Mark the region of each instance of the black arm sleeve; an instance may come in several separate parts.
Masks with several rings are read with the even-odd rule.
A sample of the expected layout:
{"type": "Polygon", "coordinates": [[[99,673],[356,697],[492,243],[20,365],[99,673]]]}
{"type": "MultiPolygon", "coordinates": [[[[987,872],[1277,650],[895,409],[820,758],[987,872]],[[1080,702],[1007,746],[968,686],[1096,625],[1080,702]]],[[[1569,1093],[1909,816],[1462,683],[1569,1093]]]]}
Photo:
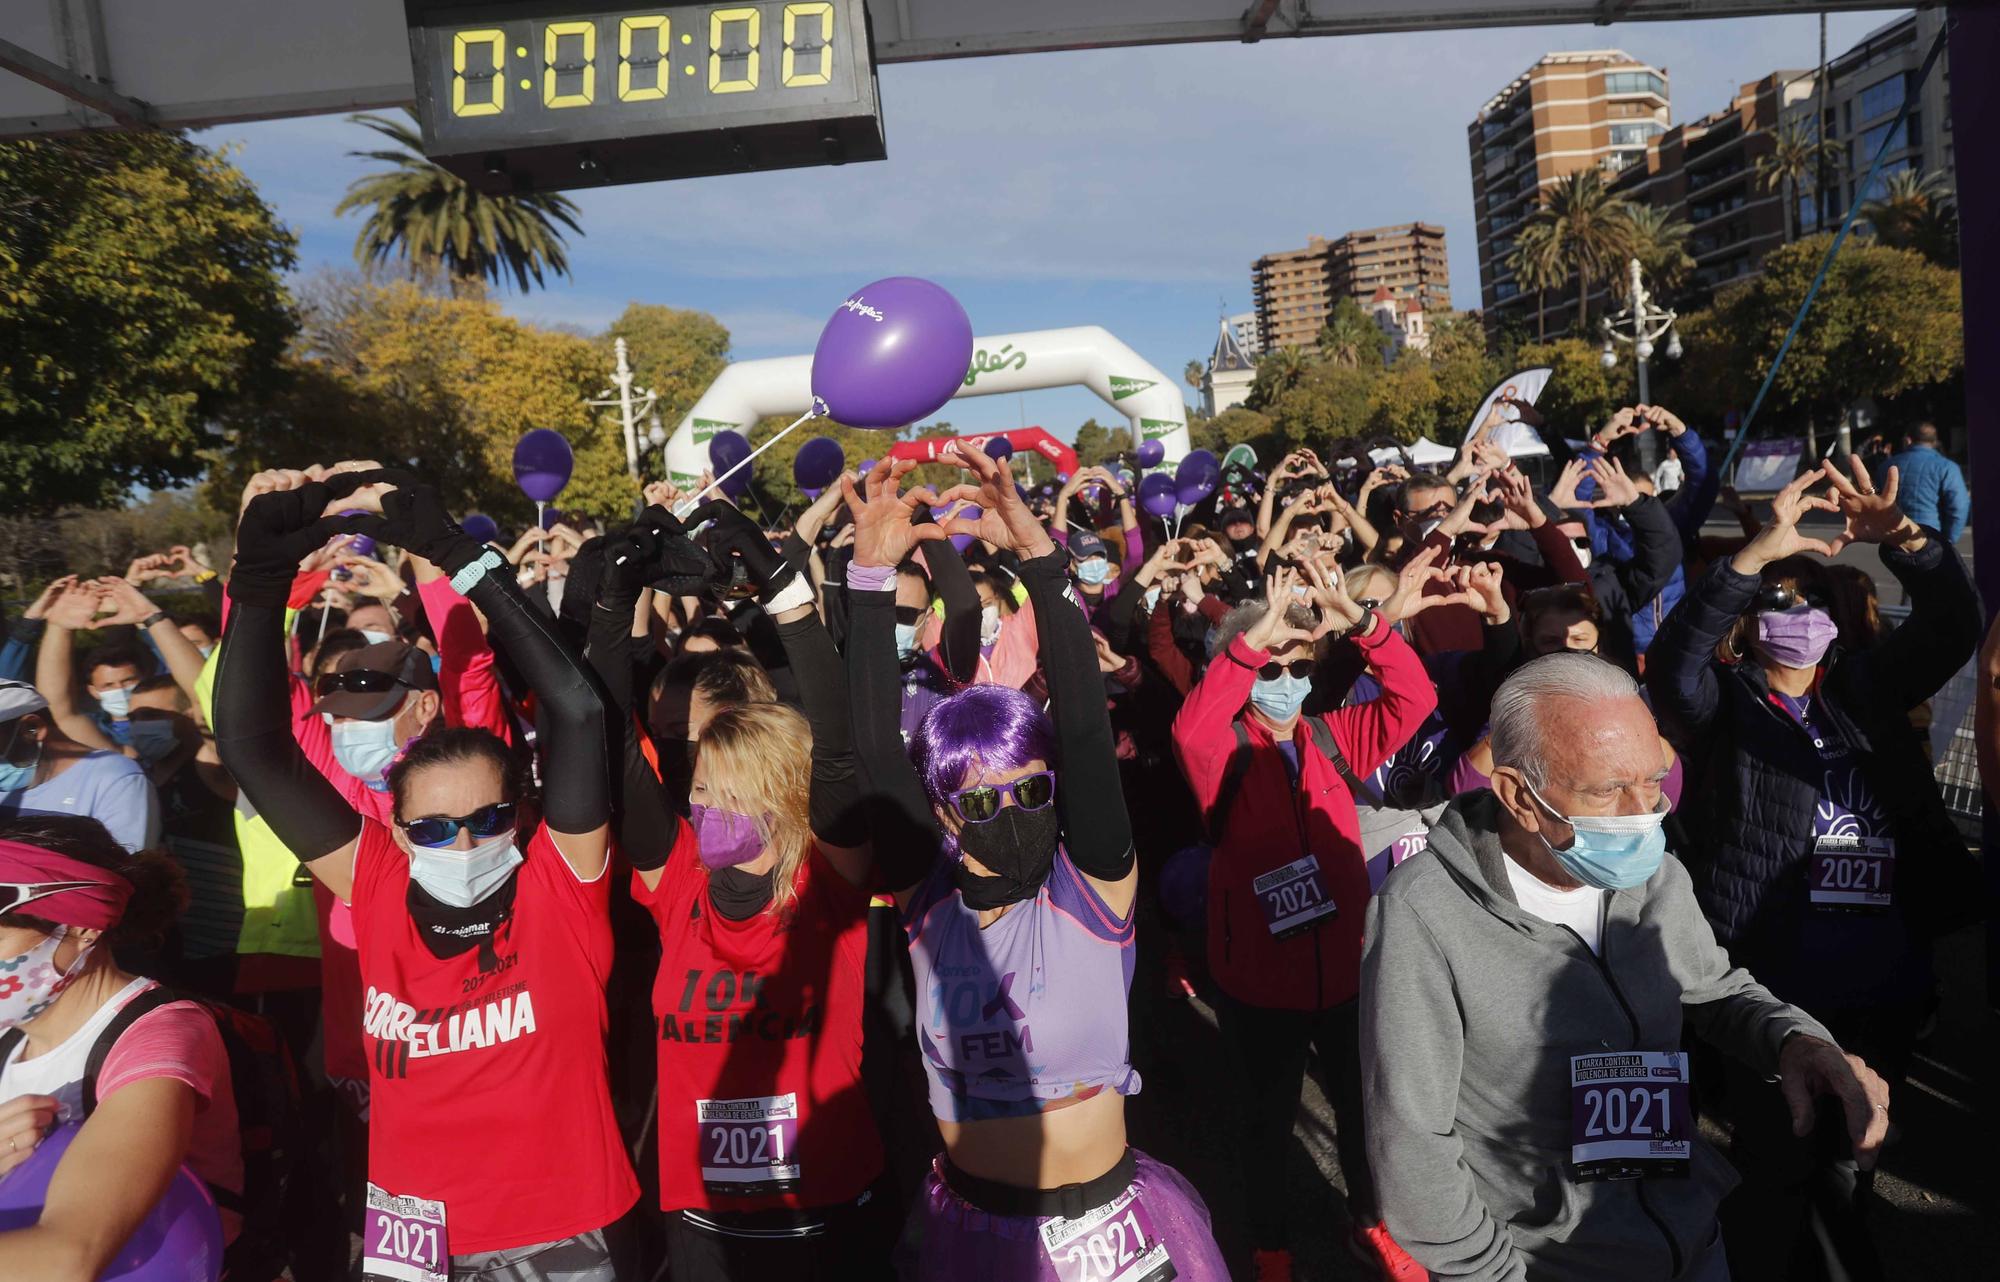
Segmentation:
{"type": "Polygon", "coordinates": [[[981,605],[971,577],[959,552],[947,539],[924,544],[924,557],[930,571],[932,585],[945,607],[940,646],[947,674],[960,685],[971,683],[977,674],[980,652],[981,605]]]}
{"type": "Polygon", "coordinates": [[[940,837],[934,816],[900,734],[901,682],[894,640],[894,592],[848,590],[850,608],[847,659],[853,744],[864,787],[863,805],[882,882],[892,892],[904,892],[924,880],[939,857],[940,837]]]}
{"type": "Polygon", "coordinates": [[[486,573],[465,595],[485,616],[495,650],[503,648],[537,698],[544,817],[549,827],[557,833],[591,833],[610,819],[611,803],[606,753],[605,708],[583,659],[559,639],[555,617],[533,608],[504,570],[486,573]]]}
{"type": "Polygon", "coordinates": [[[1617,571],[1628,595],[1630,609],[1637,612],[1657,597],[1683,559],[1681,536],[1667,508],[1656,497],[1642,495],[1639,500],[1622,510],[1634,536],[1635,552],[1632,560],[1617,571]]]}
{"type": "Polygon", "coordinates": [[[619,848],[633,868],[650,871],[664,866],[679,834],[681,818],[669,802],[661,782],[641,750],[634,713],[637,687],[630,632],[638,593],[606,586],[590,617],[587,655],[608,696],[606,714],[614,722],[607,727],[606,751],[610,754],[609,786],[619,848]]]}
{"type": "Polygon", "coordinates": [[[311,765],[294,736],[290,722],[290,700],[284,654],[283,607],[236,600],[230,612],[213,685],[214,728],[220,757],[247,799],[299,861],[308,863],[341,849],[359,835],[363,821],[328,780],[311,765]]]}
{"type": "Polygon", "coordinates": [[[860,809],[861,787],[855,764],[846,673],[831,638],[815,612],[809,611],[801,618],[777,624],[777,632],[798,682],[802,706],[812,731],[812,769],[810,795],[810,825],[815,836],[833,846],[855,848],[867,841],[867,828],[860,809]]]}
{"type": "Polygon", "coordinates": [[[1087,619],[1067,593],[1066,556],[1060,547],[1050,554],[1021,563],[1021,578],[1033,603],[1040,644],[1040,661],[1048,683],[1060,757],[1057,799],[1070,858],[1080,871],[1101,880],[1118,881],[1132,871],[1135,855],[1131,826],[1124,800],[1101,672],[1087,619]]]}
{"type": "Polygon", "coordinates": [[[1118,587],[1105,610],[1102,620],[1102,630],[1113,649],[1122,655],[1135,656],[1144,651],[1144,638],[1135,632],[1134,619],[1138,603],[1143,599],[1146,588],[1137,581],[1136,575],[1121,577],[1118,587]]]}

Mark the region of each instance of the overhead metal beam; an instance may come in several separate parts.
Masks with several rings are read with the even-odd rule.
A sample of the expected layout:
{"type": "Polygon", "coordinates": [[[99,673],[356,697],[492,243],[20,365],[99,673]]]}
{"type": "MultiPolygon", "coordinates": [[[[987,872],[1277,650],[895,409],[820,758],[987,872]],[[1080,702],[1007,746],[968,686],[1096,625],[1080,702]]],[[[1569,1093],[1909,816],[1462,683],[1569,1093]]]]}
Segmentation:
{"type": "Polygon", "coordinates": [[[1281,0],[1258,0],[1243,16],[1243,43],[1257,43],[1262,39],[1271,18],[1280,6],[1281,0]]]}
{"type": "Polygon", "coordinates": [[[1600,0],[1595,25],[1609,25],[1621,19],[1637,0],[1600,0]]]}
{"type": "Polygon", "coordinates": [[[142,101],[120,94],[106,85],[43,57],[10,41],[0,39],[0,70],[7,70],[107,116],[120,125],[132,129],[150,129],[156,125],[151,107],[142,101]]]}

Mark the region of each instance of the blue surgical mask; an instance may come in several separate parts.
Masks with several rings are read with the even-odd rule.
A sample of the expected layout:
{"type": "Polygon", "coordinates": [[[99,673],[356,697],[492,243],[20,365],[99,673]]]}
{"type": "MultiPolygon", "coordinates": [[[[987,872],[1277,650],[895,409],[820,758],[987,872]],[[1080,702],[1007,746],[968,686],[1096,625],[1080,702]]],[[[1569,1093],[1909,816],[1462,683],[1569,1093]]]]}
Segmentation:
{"type": "Polygon", "coordinates": [[[1144,598],[1145,608],[1149,611],[1155,609],[1161,596],[1161,587],[1153,586],[1146,591],[1144,598]]]}
{"type": "Polygon", "coordinates": [[[895,623],[895,643],[899,659],[907,661],[916,653],[919,625],[895,623]]]}
{"type": "Polygon", "coordinates": [[[154,718],[130,722],[128,743],[137,753],[142,764],[151,767],[172,754],[180,746],[175,722],[154,718]]]}
{"type": "MultiPolygon", "coordinates": [[[[8,793],[25,789],[33,785],[42,751],[41,742],[36,740],[34,753],[26,764],[18,764],[0,758],[0,793],[8,793]]],[[[7,753],[11,755],[22,731],[20,723],[16,721],[7,739],[7,753]]]]}
{"type": "Polygon", "coordinates": [[[1091,557],[1080,561],[1078,565],[1078,576],[1084,583],[1095,586],[1103,584],[1109,578],[1110,568],[1108,559],[1100,557],[1091,557]]]}
{"type": "Polygon", "coordinates": [[[1530,784],[1529,793],[1545,811],[1573,827],[1574,836],[1568,848],[1557,848],[1544,837],[1540,839],[1567,873],[1588,885],[1607,890],[1621,890],[1644,885],[1660,867],[1665,853],[1664,809],[1648,814],[1612,816],[1565,816],[1549,805],[1530,784]]]}
{"type": "Polygon", "coordinates": [[[197,646],[198,652],[204,660],[211,656],[215,648],[215,643],[202,646],[197,646]]]}
{"type": "Polygon", "coordinates": [[[131,705],[132,690],[129,686],[97,692],[94,696],[103,712],[114,721],[124,721],[128,719],[131,705]]]}
{"type": "Polygon", "coordinates": [[[352,720],[334,723],[331,727],[332,748],[336,761],[347,772],[371,786],[379,786],[389,767],[398,756],[400,745],[396,738],[393,715],[378,721],[352,720]]]}
{"type": "Polygon", "coordinates": [[[497,890],[524,860],[515,843],[515,832],[508,831],[466,850],[412,847],[410,875],[424,891],[440,902],[457,908],[469,908],[497,890]]]}
{"type": "Polygon", "coordinates": [[[1282,723],[1296,716],[1312,688],[1312,678],[1285,673],[1275,678],[1258,677],[1253,686],[1250,697],[1252,705],[1272,721],[1282,723]]]}

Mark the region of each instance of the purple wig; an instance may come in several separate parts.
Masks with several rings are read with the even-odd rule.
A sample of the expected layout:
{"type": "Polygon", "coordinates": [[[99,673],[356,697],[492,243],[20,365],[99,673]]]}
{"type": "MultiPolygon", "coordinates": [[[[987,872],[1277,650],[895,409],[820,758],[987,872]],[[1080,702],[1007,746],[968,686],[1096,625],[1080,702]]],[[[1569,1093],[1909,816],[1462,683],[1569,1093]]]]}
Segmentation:
{"type": "Polygon", "coordinates": [[[966,688],[932,705],[914,739],[915,767],[933,804],[943,806],[950,793],[965,785],[962,781],[982,768],[997,772],[1012,771],[1038,759],[1054,765],[1056,757],[1053,727],[1046,713],[1030,698],[1014,688],[983,683],[966,688]]]}

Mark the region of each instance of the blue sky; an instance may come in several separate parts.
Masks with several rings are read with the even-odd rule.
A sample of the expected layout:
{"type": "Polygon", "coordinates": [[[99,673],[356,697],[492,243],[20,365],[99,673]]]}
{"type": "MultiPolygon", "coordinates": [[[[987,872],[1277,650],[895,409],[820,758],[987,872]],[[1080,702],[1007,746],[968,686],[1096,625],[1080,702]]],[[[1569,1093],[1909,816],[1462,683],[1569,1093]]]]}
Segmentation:
{"type": "MultiPolygon", "coordinates": [[[[574,192],[586,235],[572,242],[573,280],[504,303],[521,317],[598,331],[632,299],[710,311],[730,326],[738,359],[809,352],[827,315],[854,287],[892,273],[930,276],[960,297],[980,334],[1100,323],[1172,377],[1211,348],[1219,308],[1249,310],[1249,265],[1259,255],[1356,228],[1422,219],[1446,226],[1455,304],[1476,307],[1479,295],[1465,126],[1487,98],[1546,51],[1614,47],[1669,70],[1676,122],[1723,108],[1738,85],[1780,68],[1809,68],[1817,56],[1817,18],[1794,16],[1702,22],[1553,27],[1072,52],[888,66],[879,72],[889,159],[865,164],[574,192]]],[[[218,127],[199,137],[238,147],[237,160],[301,240],[301,270],[349,265],[359,216],[331,216],[347,183],[370,166],[345,154],[376,137],[336,116],[218,127]]],[[[1088,391],[1069,389],[954,402],[946,414],[961,431],[1040,423],[1067,437],[1085,417],[1121,421],[1088,391]]],[[[1895,11],[1831,16],[1828,49],[1834,55],[1894,16],[1895,11]]]]}

